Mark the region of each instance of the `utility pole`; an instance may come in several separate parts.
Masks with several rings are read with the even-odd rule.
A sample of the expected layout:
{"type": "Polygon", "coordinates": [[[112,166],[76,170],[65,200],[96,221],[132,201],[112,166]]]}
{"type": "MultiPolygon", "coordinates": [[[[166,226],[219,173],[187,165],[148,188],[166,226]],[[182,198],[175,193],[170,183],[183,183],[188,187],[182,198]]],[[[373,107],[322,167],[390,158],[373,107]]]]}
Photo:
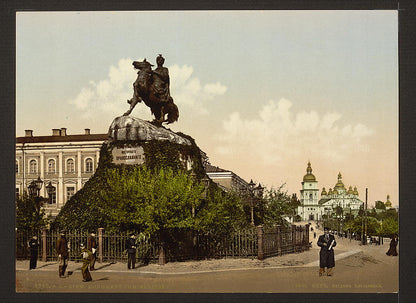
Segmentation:
{"type": "Polygon", "coordinates": [[[368,194],[368,188],[366,188],[366,192],[365,207],[365,246],[367,243],[367,210],[368,194]]]}

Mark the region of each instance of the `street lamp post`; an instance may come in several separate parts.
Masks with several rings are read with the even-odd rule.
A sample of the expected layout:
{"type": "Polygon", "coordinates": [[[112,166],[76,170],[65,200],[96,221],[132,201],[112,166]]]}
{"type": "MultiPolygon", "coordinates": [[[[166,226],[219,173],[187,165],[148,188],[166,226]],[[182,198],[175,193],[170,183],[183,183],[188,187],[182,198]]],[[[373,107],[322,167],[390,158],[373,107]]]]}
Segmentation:
{"type": "Polygon", "coordinates": [[[49,197],[49,204],[52,204],[53,203],[52,199],[52,195],[55,193],[56,187],[52,185],[51,181],[49,181],[48,185],[46,187],[47,193],[49,197]]]}
{"type": "Polygon", "coordinates": [[[40,191],[42,187],[43,183],[43,182],[40,178],[40,176],[38,176],[37,180],[33,180],[32,183],[31,181],[28,187],[29,195],[34,198],[34,199],[36,203],[36,207],[38,211],[40,210],[40,206],[42,198],[41,196],[40,198],[40,191]]]}
{"type": "Polygon", "coordinates": [[[257,185],[251,180],[247,187],[248,199],[250,205],[251,211],[251,225],[254,226],[254,207],[257,203],[263,196],[264,186],[263,188],[259,182],[258,187],[254,186],[257,185]]]}

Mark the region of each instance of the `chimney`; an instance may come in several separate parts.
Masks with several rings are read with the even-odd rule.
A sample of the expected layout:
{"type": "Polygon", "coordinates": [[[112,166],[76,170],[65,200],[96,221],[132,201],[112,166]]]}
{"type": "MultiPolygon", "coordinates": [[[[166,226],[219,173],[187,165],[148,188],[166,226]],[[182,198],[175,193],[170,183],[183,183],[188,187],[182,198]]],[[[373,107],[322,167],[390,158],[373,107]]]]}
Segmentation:
{"type": "Polygon", "coordinates": [[[66,136],[66,128],[61,128],[61,136],[66,136]]]}
{"type": "Polygon", "coordinates": [[[90,130],[91,129],[87,128],[85,130],[85,135],[90,135],[90,130]]]}
{"type": "Polygon", "coordinates": [[[61,134],[61,130],[59,129],[52,129],[52,136],[60,136],[61,134]]]}
{"type": "Polygon", "coordinates": [[[25,137],[33,137],[33,130],[25,130],[25,137]]]}

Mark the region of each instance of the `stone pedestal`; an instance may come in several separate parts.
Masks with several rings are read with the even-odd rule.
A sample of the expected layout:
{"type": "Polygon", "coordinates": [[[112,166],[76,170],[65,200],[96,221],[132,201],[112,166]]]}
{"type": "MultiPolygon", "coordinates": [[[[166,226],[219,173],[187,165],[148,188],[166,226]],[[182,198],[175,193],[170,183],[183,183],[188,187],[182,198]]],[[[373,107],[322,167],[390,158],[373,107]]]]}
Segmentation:
{"type": "Polygon", "coordinates": [[[108,135],[110,143],[118,141],[139,141],[162,140],[166,140],[175,143],[186,145],[191,145],[191,142],[187,139],[180,136],[173,132],[162,127],[158,127],[148,122],[135,117],[127,116],[121,116],[114,119],[109,129],[108,135]]]}

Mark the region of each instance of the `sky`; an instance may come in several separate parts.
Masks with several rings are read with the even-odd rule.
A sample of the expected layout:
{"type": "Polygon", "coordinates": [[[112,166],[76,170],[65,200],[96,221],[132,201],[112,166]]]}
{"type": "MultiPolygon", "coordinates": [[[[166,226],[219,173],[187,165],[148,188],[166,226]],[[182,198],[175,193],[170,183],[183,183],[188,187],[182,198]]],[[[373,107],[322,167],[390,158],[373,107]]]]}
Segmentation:
{"type": "MultiPolygon", "coordinates": [[[[83,134],[86,127],[93,133],[106,133],[112,121],[128,109],[127,99],[132,98],[132,85],[137,76],[131,61],[146,59],[156,65],[156,57],[161,53],[169,70],[171,94],[180,111],[179,121],[166,126],[174,131],[190,135],[208,156],[211,164],[232,171],[247,181],[252,179],[269,188],[277,188],[284,184],[284,191],[299,194],[309,160],[320,189],[334,188],[339,172],[346,187],[357,187],[360,199],[364,201],[367,187],[369,207],[377,200],[385,201],[388,194],[394,207],[399,205],[398,157],[398,11],[377,10],[345,11],[283,11],[146,11],[100,12],[18,12],[16,19],[16,136],[24,136],[24,130],[31,129],[35,135],[51,135],[53,128],[66,127],[68,134],[83,134]]],[[[130,115],[151,121],[150,109],[139,103],[130,115]]]]}

